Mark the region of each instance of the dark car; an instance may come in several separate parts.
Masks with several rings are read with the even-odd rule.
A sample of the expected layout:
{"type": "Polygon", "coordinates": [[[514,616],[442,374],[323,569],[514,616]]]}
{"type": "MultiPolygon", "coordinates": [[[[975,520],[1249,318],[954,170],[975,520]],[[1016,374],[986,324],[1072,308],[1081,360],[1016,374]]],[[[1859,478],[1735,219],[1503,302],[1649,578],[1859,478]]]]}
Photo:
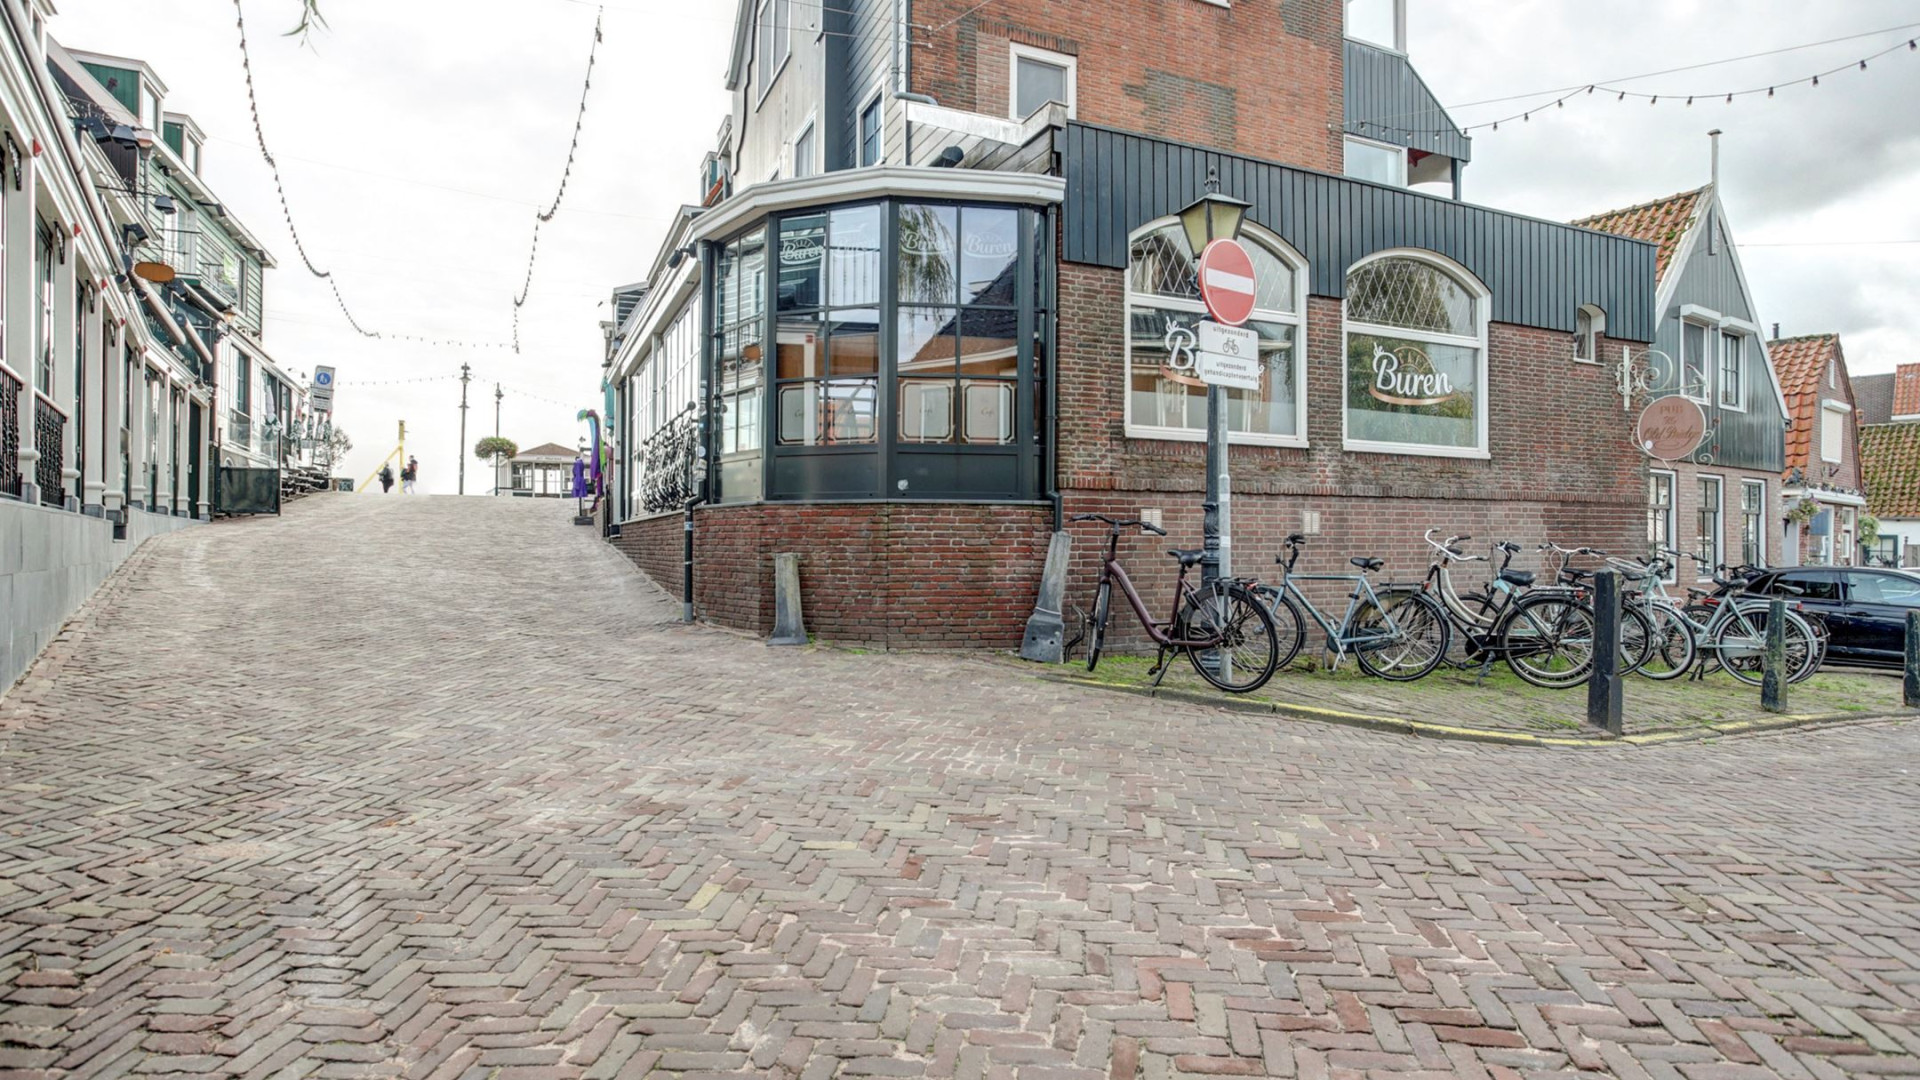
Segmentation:
{"type": "Polygon", "coordinates": [[[1831,631],[1829,658],[1834,661],[1882,666],[1900,666],[1904,660],[1905,624],[1908,611],[1920,609],[1920,574],[1903,570],[1838,567],[1807,567],[1769,571],[1754,580],[1749,591],[1766,595],[1774,594],[1782,583],[1800,591],[1805,610],[1823,616],[1831,631]]]}

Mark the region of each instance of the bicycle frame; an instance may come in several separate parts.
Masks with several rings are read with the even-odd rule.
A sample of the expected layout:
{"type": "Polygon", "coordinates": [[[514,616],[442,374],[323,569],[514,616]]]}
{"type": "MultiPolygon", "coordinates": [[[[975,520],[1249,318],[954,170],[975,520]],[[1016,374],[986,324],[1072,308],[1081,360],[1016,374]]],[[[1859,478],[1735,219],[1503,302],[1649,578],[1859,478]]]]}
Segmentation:
{"type": "Polygon", "coordinates": [[[1376,642],[1384,644],[1399,640],[1403,633],[1391,614],[1380,601],[1366,575],[1296,575],[1289,569],[1282,569],[1280,584],[1274,587],[1276,600],[1280,596],[1289,596],[1299,603],[1324,633],[1329,647],[1333,649],[1337,658],[1343,658],[1357,647],[1376,642]],[[1347,610],[1338,624],[1328,619],[1294,582],[1298,581],[1344,582],[1358,587],[1350,596],[1347,610]],[[1352,635],[1345,634],[1364,603],[1369,603],[1380,612],[1385,627],[1378,631],[1352,635]]]}
{"type": "Polygon", "coordinates": [[[1168,632],[1176,625],[1183,604],[1194,594],[1187,582],[1187,567],[1181,567],[1176,586],[1170,618],[1163,622],[1154,620],[1117,556],[1118,534],[1112,534],[1103,565],[1101,584],[1114,583],[1124,595],[1143,628],[1157,645],[1165,649],[1206,648],[1220,644],[1219,636],[1191,639],[1174,637],[1168,632]]]}

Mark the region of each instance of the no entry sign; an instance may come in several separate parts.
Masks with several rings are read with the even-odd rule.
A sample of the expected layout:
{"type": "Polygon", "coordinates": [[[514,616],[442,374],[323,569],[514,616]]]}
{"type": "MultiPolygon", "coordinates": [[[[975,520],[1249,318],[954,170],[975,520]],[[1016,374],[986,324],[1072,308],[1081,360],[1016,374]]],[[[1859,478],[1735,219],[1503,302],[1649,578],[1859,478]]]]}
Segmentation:
{"type": "Polygon", "coordinates": [[[1249,254],[1241,244],[1231,239],[1217,239],[1207,245],[1199,261],[1198,280],[1200,293],[1208,312],[1216,321],[1231,326],[1239,326],[1247,321],[1254,309],[1256,288],[1255,271],[1249,254]]]}

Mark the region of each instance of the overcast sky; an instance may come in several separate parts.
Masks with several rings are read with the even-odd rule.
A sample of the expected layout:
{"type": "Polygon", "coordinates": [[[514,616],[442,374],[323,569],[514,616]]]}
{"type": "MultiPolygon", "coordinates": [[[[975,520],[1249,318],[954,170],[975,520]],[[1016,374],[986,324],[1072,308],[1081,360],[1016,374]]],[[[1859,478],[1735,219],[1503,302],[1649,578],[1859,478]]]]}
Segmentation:
{"type": "MultiPolygon", "coordinates": [[[[169,85],[168,109],[189,113],[209,132],[206,178],[281,262],[267,277],[267,344],[281,365],[304,374],[323,362],[338,367],[337,419],[357,443],[346,469],[360,480],[393,448],[396,420],[405,419],[428,493],[455,490],[460,363],[474,364],[467,444],[493,431],[493,382],[505,383],[502,432],[524,446],[580,439],[577,409],[596,406],[605,300],[612,287],[642,277],[676,206],[697,198],[698,167],[728,108],[723,87],[733,0],[628,0],[609,8],[579,155],[561,215],[545,230],[522,328],[523,355],[363,340],[348,329],[325,285],[301,269],[251,134],[231,5],[219,0],[65,0],[52,32],[67,46],[146,59],[169,85]]],[[[506,342],[537,209],[552,199],[565,160],[596,10],[581,0],[323,0],[330,25],[304,44],[280,34],[295,21],[299,0],[244,0],[267,136],[280,163],[297,223],[317,263],[333,272],[361,324],[395,332],[506,342]]],[[[1562,220],[1665,196],[1707,181],[1709,128],[1723,128],[1722,190],[1763,320],[1790,334],[1841,331],[1855,373],[1879,372],[1920,354],[1920,244],[1756,247],[1920,238],[1920,54],[1906,52],[1767,98],[1619,103],[1596,96],[1477,137],[1465,189],[1469,201],[1562,220]]],[[[1896,0],[1411,0],[1410,53],[1434,92],[1449,105],[1628,76],[1911,23],[1907,30],[1624,84],[1650,93],[1706,95],[1791,79],[1850,62],[1920,33],[1920,1],[1896,0]]],[[[1493,121],[1531,101],[1456,108],[1458,123],[1493,121]]],[[[468,492],[486,491],[489,469],[469,460],[468,492]]]]}

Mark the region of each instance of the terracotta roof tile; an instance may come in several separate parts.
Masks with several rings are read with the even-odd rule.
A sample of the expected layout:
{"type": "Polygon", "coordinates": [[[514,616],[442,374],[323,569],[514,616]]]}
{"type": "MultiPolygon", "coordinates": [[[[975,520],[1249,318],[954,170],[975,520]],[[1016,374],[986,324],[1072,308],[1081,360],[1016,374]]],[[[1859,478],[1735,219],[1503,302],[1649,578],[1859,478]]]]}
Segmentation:
{"type": "Polygon", "coordinates": [[[1859,430],[1861,462],[1869,509],[1877,517],[1920,518],[1920,421],[1862,426],[1859,430]]]}
{"type": "Polygon", "coordinates": [[[1778,340],[1768,343],[1768,352],[1786,402],[1791,423],[1786,435],[1786,465],[1788,471],[1798,468],[1804,471],[1809,465],[1811,435],[1822,388],[1829,361],[1838,357],[1839,335],[1825,334],[1778,340]]]}
{"type": "Polygon", "coordinates": [[[1636,206],[1604,213],[1572,222],[1576,226],[1641,240],[1658,245],[1657,280],[1663,280],[1676,255],[1680,243],[1693,224],[1711,188],[1707,186],[1636,206]]]}
{"type": "Polygon", "coordinates": [[[1920,415],[1920,363],[1907,363],[1898,365],[1894,377],[1893,398],[1891,416],[1911,416],[1920,415]]]}

